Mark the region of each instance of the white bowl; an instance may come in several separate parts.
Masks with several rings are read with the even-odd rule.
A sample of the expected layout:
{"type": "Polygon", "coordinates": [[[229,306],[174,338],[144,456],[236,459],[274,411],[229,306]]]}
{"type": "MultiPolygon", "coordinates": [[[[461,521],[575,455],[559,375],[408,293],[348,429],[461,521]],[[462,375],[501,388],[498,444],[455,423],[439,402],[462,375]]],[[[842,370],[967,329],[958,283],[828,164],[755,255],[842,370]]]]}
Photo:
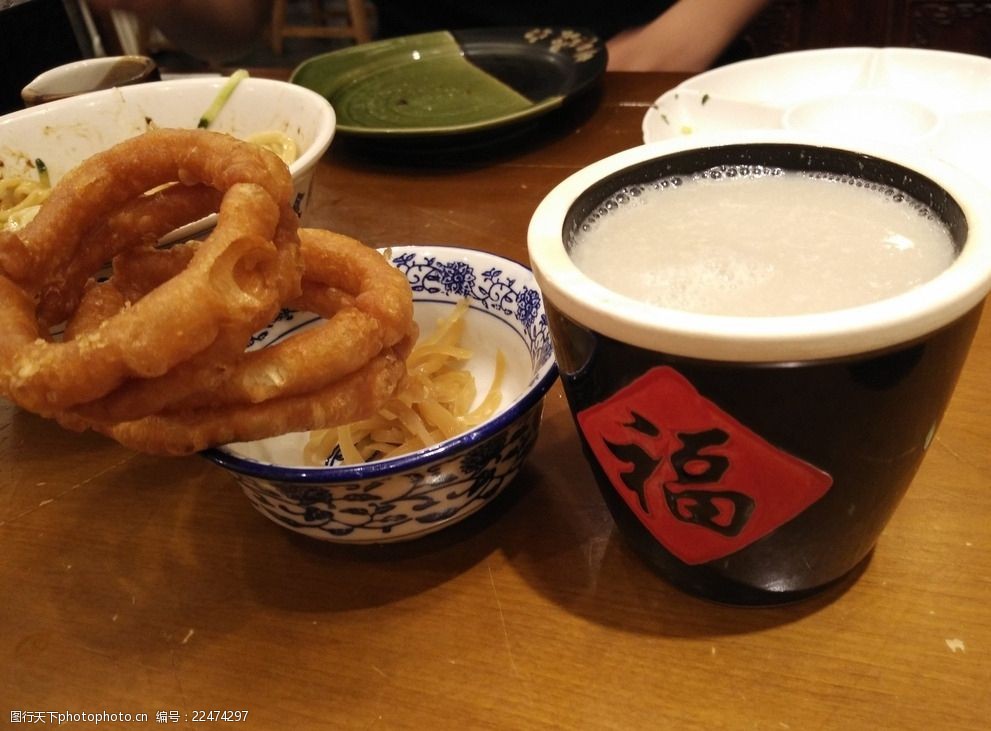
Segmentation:
{"type": "MultiPolygon", "coordinates": [[[[348,543],[378,543],[416,538],[458,522],[493,500],[514,478],[537,439],[543,397],[558,376],[542,299],[529,268],[492,254],[454,247],[407,246],[391,248],[393,264],[406,274],[413,290],[416,320],[424,333],[464,298],[470,302],[462,345],[474,351],[470,366],[480,395],[484,395],[492,382],[496,352],[500,349],[507,359],[499,410],[477,428],[433,446],[404,456],[353,466],[304,466],[301,454],[309,433],[296,433],[254,442],[232,444],[205,452],[206,457],[232,473],[255,508],[282,527],[319,539],[348,543]]],[[[306,313],[286,312],[257,338],[256,347],[264,347],[318,319],[306,313]]]]}
{"type": "Polygon", "coordinates": [[[94,91],[151,81],[159,79],[158,67],[152,58],[139,55],[124,55],[88,58],[57,66],[38,75],[21,90],[21,97],[27,107],[94,91]]]}
{"type": "MultiPolygon", "coordinates": [[[[95,153],[153,128],[194,128],[228,79],[221,77],[198,77],[153,82],[104,90],[53,101],[0,117],[0,171],[4,177],[35,177],[34,159],[43,159],[53,184],[67,171],[95,153]]],[[[289,166],[295,189],[294,207],[300,215],[307,205],[316,164],[329,147],[336,127],[335,113],[327,100],[310,90],[284,82],[258,78],[247,78],[240,82],[209,128],[242,138],[257,132],[271,130],[282,132],[296,141],[300,156],[289,166]]],[[[212,225],[212,219],[204,219],[169,239],[192,235],[212,225]]]]}

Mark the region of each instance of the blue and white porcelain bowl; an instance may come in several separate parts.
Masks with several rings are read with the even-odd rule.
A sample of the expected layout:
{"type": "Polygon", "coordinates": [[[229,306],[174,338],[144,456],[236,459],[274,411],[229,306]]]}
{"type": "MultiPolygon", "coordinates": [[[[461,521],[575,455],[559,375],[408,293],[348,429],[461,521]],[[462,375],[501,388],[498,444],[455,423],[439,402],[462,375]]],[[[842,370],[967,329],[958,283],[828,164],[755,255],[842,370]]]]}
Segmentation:
{"type": "MultiPolygon", "coordinates": [[[[425,334],[463,299],[470,302],[462,344],[474,352],[470,365],[481,398],[493,380],[497,350],[506,357],[501,403],[496,413],[476,428],[431,447],[404,456],[353,466],[303,466],[301,454],[309,433],[296,433],[254,442],[230,444],[204,453],[207,458],[233,473],[254,507],[277,524],[310,537],[341,543],[379,543],[413,539],[454,524],[489,504],[514,478],[537,440],[544,396],[558,376],[542,299],[530,270],[523,265],[489,253],[445,246],[408,246],[391,248],[392,263],[407,275],[413,291],[416,320],[425,334]]],[[[254,347],[264,347],[317,320],[312,314],[288,311],[257,337],[254,347]]]]}

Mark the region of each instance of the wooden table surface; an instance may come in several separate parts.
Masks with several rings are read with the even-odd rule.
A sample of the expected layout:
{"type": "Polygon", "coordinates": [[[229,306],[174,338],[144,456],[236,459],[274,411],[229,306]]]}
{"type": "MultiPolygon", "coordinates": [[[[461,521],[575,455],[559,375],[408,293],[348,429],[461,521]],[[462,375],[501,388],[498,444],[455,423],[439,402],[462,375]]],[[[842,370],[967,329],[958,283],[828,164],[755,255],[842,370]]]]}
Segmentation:
{"type": "MultiPolygon", "coordinates": [[[[538,445],[515,483],[497,502],[455,527],[413,543],[359,549],[326,544],[288,532],[255,512],[229,475],[202,458],[163,459],[135,454],[95,435],[78,435],[0,402],[0,726],[18,713],[144,713],[149,720],[98,724],[103,728],[237,726],[238,722],[196,722],[197,710],[248,710],[245,726],[260,729],[988,729],[991,725],[991,392],[991,324],[985,319],[939,434],[866,569],[855,581],[800,604],[766,609],[741,609],[707,603],[679,592],[654,575],[621,541],[587,470],[559,384],[549,393],[538,445]]],[[[600,94],[496,149],[398,158],[336,141],[317,171],[313,203],[303,222],[356,236],[369,244],[455,243],[526,260],[525,234],[531,212],[548,189],[580,166],[641,141],[640,122],[649,103],[682,77],[661,74],[609,74],[600,94]]],[[[62,725],[78,730],[96,724],[83,720],[62,725]]]]}

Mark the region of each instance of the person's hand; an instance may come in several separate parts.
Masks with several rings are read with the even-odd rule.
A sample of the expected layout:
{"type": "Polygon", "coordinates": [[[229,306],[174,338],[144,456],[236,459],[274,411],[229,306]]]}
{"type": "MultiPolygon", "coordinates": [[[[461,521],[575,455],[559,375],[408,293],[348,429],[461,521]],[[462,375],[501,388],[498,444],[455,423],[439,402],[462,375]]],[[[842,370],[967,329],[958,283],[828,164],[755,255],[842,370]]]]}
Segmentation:
{"type": "Polygon", "coordinates": [[[697,72],[708,68],[754,16],[767,4],[768,0],[680,0],[654,20],[643,26],[623,31],[607,41],[609,70],[636,71],[666,71],[697,72]]]}

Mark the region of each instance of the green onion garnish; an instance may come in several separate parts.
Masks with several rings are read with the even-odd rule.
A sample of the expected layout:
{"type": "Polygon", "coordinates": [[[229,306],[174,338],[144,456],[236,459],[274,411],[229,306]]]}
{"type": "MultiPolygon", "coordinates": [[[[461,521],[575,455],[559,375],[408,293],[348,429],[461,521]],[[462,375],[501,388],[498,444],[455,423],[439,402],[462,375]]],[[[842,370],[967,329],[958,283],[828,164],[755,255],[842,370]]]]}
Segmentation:
{"type": "Polygon", "coordinates": [[[203,129],[208,128],[213,122],[239,83],[249,75],[245,69],[240,69],[231,74],[226,83],[220,90],[210,106],[201,117],[198,123],[197,127],[203,129]]]}
{"type": "Polygon", "coordinates": [[[39,158],[34,161],[40,183],[46,187],[50,187],[50,180],[46,164],[39,158]]]}

